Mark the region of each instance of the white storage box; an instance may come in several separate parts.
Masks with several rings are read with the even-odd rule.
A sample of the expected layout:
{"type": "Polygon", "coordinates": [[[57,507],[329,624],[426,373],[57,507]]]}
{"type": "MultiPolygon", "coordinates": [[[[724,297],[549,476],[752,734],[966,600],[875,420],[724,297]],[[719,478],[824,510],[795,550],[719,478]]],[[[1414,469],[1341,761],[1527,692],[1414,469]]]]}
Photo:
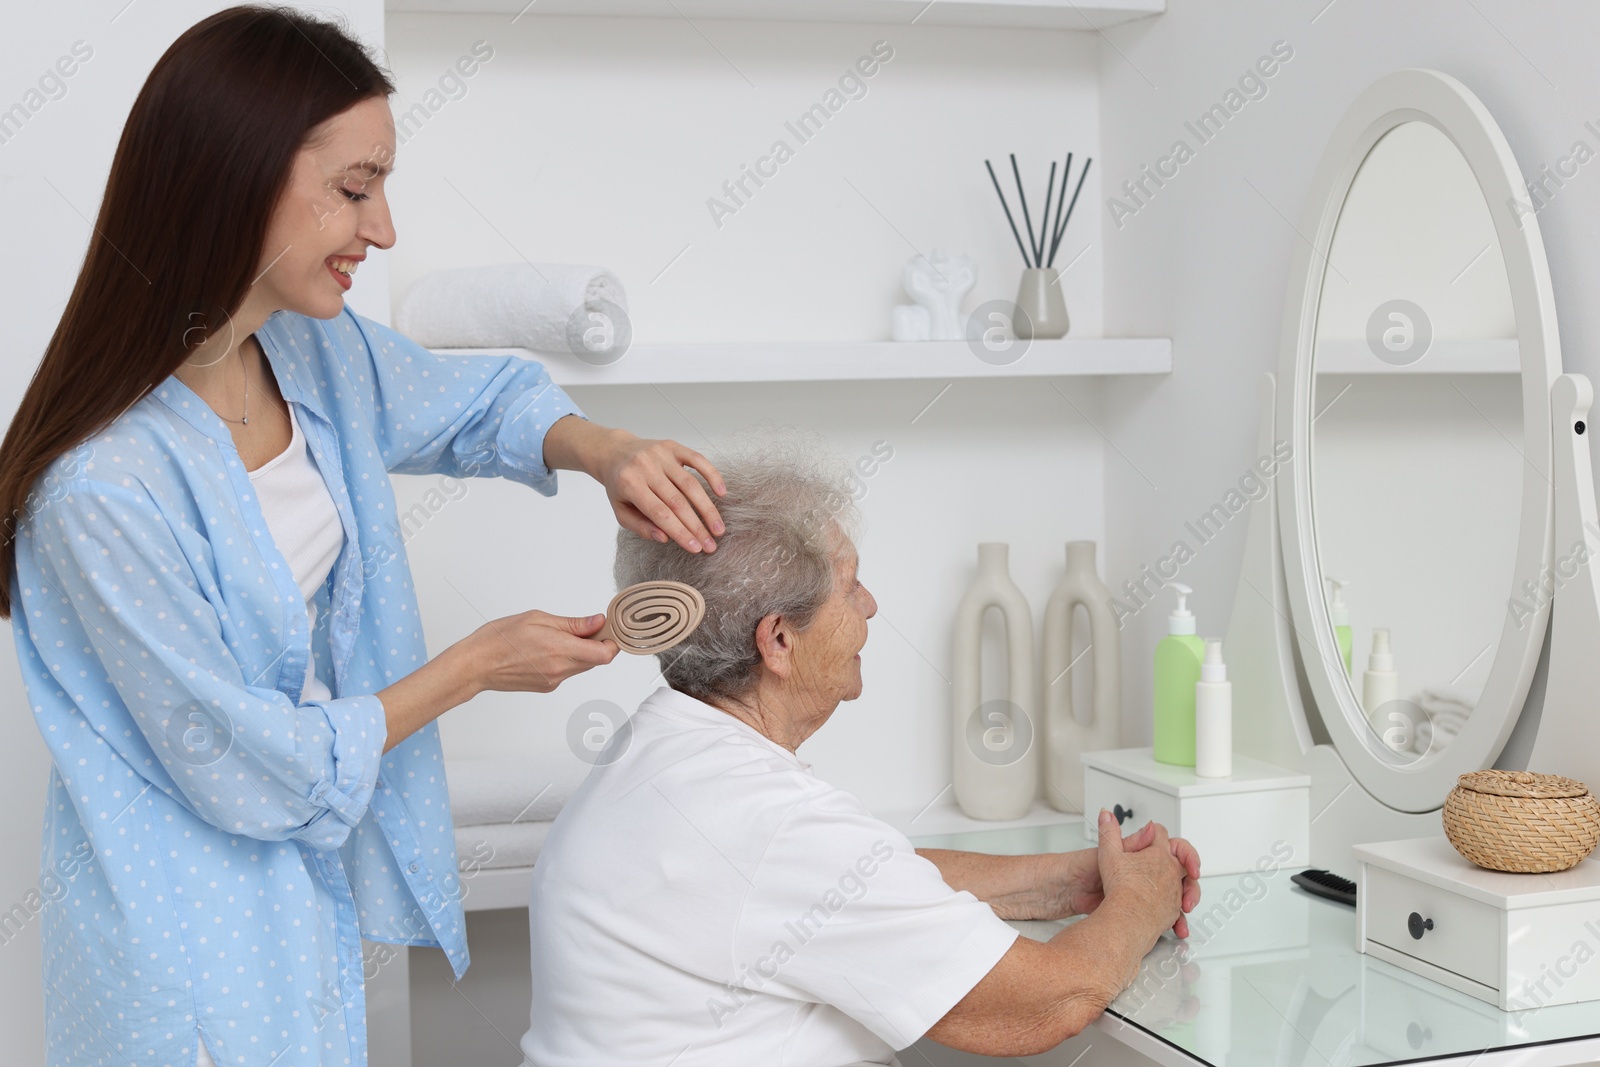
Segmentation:
{"type": "Polygon", "coordinates": [[[1204,877],[1309,865],[1310,776],[1235,754],[1233,775],[1225,778],[1201,778],[1190,768],[1155,762],[1150,747],[1082,753],[1085,770],[1085,835],[1091,842],[1097,837],[1096,818],[1100,808],[1114,811],[1127,834],[1151,820],[1163,824],[1172,836],[1186,837],[1199,852],[1204,877]]]}
{"type": "Polygon", "coordinates": [[[1512,1012],[1600,998],[1600,863],[1588,857],[1567,871],[1545,874],[1518,874],[1486,870],[1467,861],[1442,837],[1355,845],[1353,851],[1359,864],[1357,942],[1359,950],[1512,1012]]]}

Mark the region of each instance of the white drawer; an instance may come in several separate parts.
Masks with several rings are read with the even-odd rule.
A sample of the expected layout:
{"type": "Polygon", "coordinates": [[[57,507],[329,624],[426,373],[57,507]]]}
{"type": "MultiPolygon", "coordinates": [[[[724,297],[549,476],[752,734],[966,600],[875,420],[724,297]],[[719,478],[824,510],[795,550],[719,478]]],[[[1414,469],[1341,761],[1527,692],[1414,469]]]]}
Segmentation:
{"type": "Polygon", "coordinates": [[[1365,937],[1372,941],[1495,989],[1500,988],[1501,918],[1500,909],[1368,864],[1366,871],[1365,937]],[[1417,924],[1410,921],[1413,914],[1419,917],[1417,924]]]}
{"type": "Polygon", "coordinates": [[[1172,836],[1180,836],[1178,802],[1176,797],[1089,766],[1085,768],[1085,810],[1084,829],[1086,837],[1097,839],[1096,821],[1100,809],[1133,813],[1124,817],[1121,824],[1125,835],[1152,821],[1162,824],[1172,836]]]}

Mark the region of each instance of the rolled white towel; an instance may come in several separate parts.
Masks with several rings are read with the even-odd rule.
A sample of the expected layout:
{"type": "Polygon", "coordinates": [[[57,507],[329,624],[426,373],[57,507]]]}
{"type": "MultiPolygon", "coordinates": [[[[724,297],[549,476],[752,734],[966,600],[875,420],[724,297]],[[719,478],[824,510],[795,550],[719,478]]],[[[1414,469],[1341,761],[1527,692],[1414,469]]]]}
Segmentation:
{"type": "Polygon", "coordinates": [[[1413,701],[1428,712],[1470,714],[1480,699],[1481,690],[1474,688],[1428,687],[1421,690],[1413,697],[1413,701]]]}
{"type": "Polygon", "coordinates": [[[1480,690],[1443,687],[1422,688],[1411,701],[1425,713],[1423,719],[1417,723],[1411,750],[1418,754],[1425,754],[1446,747],[1465,726],[1480,696],[1480,690]]]}
{"type": "Polygon", "coordinates": [[[627,300],[621,281],[611,272],[594,265],[516,263],[435,271],[421,277],[408,290],[397,307],[396,330],[427,347],[476,348],[522,347],[545,353],[571,353],[588,358],[630,341],[632,331],[626,320],[627,300]]]}
{"type": "Polygon", "coordinates": [[[531,772],[525,760],[513,758],[448,759],[446,772],[453,824],[457,827],[501,824],[551,822],[560,811],[576,784],[568,781],[554,781],[546,774],[531,772]]]}

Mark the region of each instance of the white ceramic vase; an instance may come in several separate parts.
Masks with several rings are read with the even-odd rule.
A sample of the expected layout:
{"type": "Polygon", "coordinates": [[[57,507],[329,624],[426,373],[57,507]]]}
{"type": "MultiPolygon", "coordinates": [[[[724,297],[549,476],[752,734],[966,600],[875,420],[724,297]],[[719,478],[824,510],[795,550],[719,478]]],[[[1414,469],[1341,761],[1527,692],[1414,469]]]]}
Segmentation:
{"type": "Polygon", "coordinates": [[[1083,813],[1084,773],[1080,753],[1120,747],[1120,656],[1119,633],[1109,591],[1097,574],[1095,542],[1075,541],[1066,543],[1066,573],[1046,604],[1043,627],[1043,659],[1046,798],[1059,811],[1083,813]],[[1073,706],[1073,676],[1091,664],[1093,673],[1092,715],[1087,725],[1079,721],[1073,706]],[[1085,609],[1089,622],[1089,646],[1073,661],[1074,621],[1078,605],[1085,609]]]}
{"type": "Polygon", "coordinates": [[[974,819],[1003,820],[1019,818],[1028,812],[1038,792],[1040,747],[1036,725],[1031,608],[1008,574],[1008,545],[1001,543],[983,543],[978,546],[978,573],[957,608],[951,682],[953,695],[952,748],[954,794],[961,810],[974,819]],[[986,701],[982,699],[982,625],[985,612],[993,606],[1001,611],[1006,627],[1008,698],[986,701]]]}

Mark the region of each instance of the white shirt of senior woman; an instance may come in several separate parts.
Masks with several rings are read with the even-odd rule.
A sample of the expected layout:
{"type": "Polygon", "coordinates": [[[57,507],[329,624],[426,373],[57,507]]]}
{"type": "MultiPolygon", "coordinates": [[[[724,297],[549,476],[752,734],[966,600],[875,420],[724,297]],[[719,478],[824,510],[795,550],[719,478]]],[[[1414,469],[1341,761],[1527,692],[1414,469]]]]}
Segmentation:
{"type": "Polygon", "coordinates": [[[663,687],[650,696],[617,734],[555,822],[535,868],[530,917],[533,1001],[522,1050],[533,1067],[658,1064],[814,1067],[897,1063],[893,1052],[916,1041],[988,973],[1019,935],[971,893],[952,890],[899,832],[869,814],[853,795],[815,779],[804,761],[735,718],[692,697],[663,687]]]}

